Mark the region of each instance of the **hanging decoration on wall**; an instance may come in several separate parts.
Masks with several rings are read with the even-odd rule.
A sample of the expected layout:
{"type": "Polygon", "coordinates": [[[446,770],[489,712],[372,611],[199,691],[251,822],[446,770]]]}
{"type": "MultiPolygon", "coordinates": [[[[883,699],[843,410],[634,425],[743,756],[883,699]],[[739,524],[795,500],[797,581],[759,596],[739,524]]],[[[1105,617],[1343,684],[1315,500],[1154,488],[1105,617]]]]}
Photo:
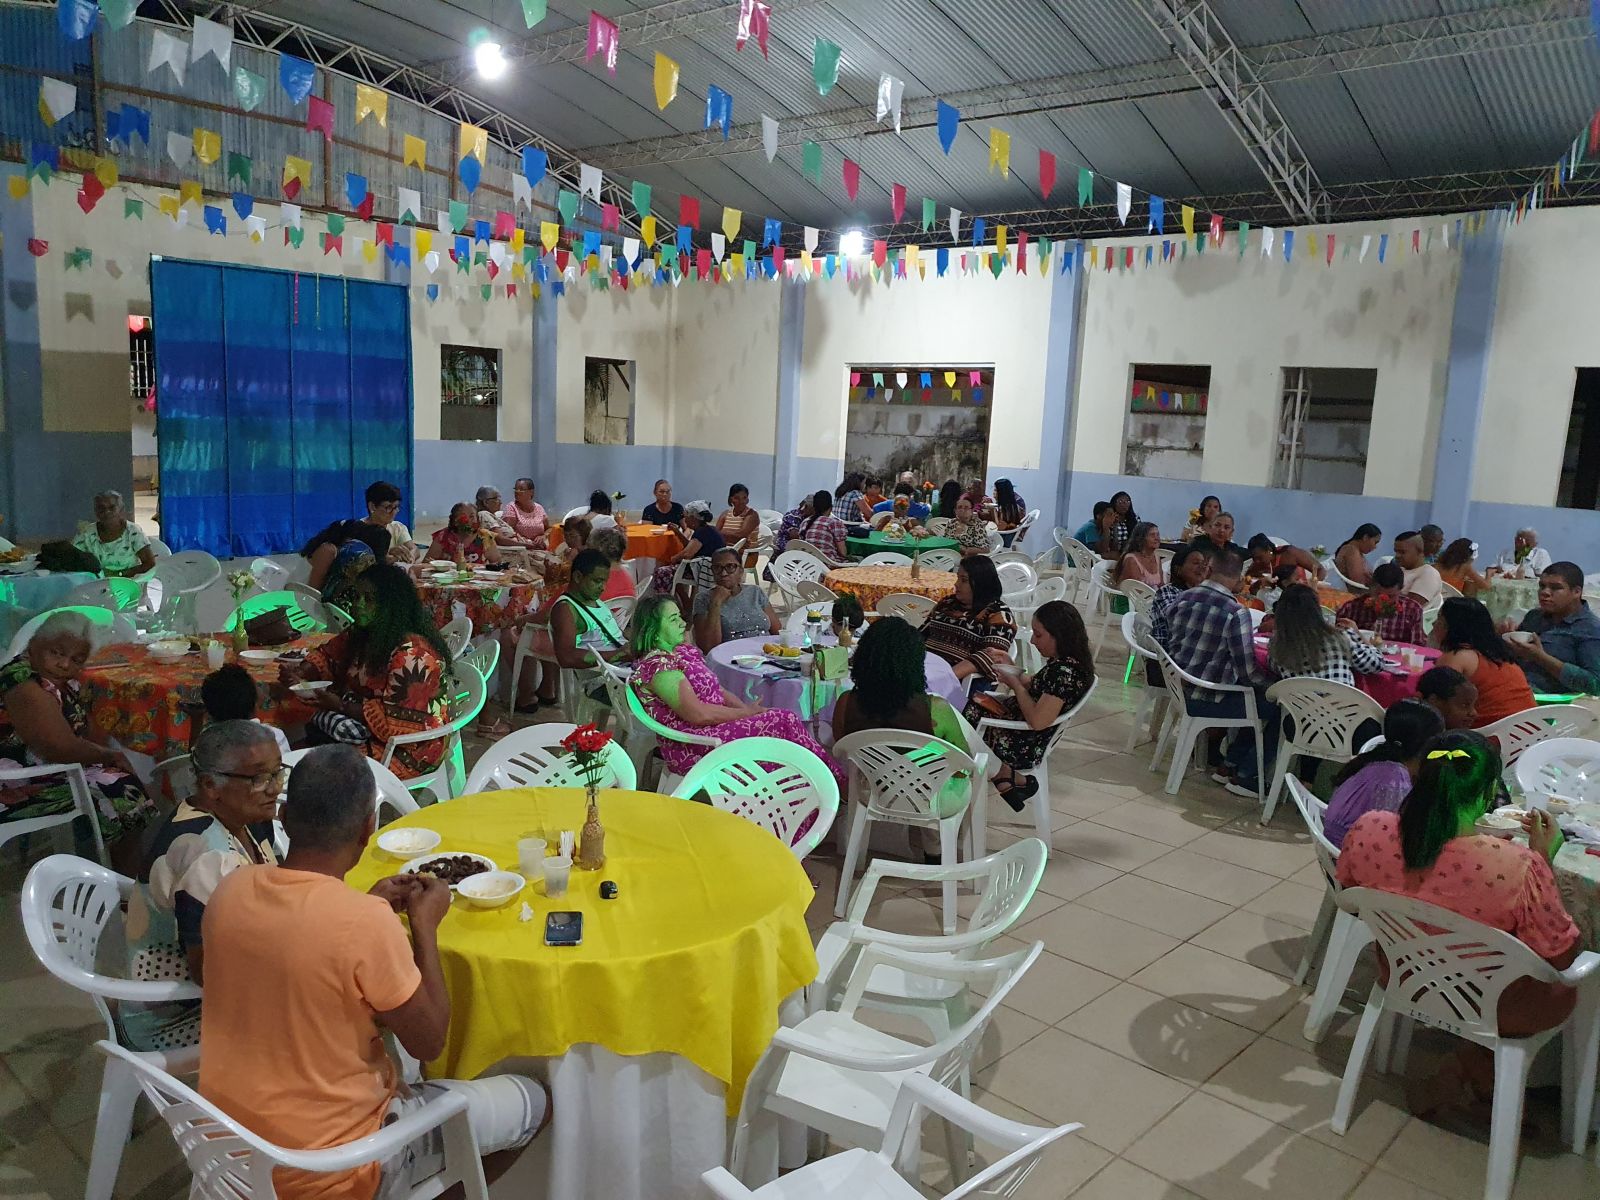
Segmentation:
{"type": "Polygon", "coordinates": [[[264,77],[250,71],[242,66],[236,66],[232,73],[232,84],[234,97],[244,111],[254,111],[264,99],[266,82],[264,77]]]}
{"type": "Polygon", "coordinates": [[[217,131],[195,128],[192,135],[194,154],[202,164],[209,165],[217,161],[221,153],[221,135],[217,131]]]}
{"type": "Polygon", "coordinates": [[[426,165],[426,142],[421,138],[407,133],[403,139],[403,147],[402,160],[404,166],[425,169],[426,165]]]}
{"type": "Polygon", "coordinates": [[[878,86],[875,122],[882,124],[886,116],[892,116],[894,128],[898,135],[901,131],[901,117],[904,81],[882,73],[878,86]]]}
{"type": "Polygon", "coordinates": [[[615,75],[617,66],[619,45],[619,31],[617,23],[606,18],[595,11],[590,12],[585,58],[586,63],[599,54],[609,73],[615,75]]]}
{"type": "Polygon", "coordinates": [[[193,18],[191,34],[191,64],[198,64],[208,53],[216,59],[225,75],[229,72],[234,36],[231,27],[201,16],[193,18]]]}
{"type": "Polygon", "coordinates": [[[310,96],[307,101],[308,107],[306,121],[306,130],[323,133],[326,140],[331,143],[334,137],[333,130],[335,110],[331,102],[316,96],[310,96]]]}
{"type": "Polygon", "coordinates": [[[358,83],[356,89],[355,123],[359,126],[369,115],[375,118],[380,126],[387,127],[388,93],[380,88],[358,83]]]}
{"type": "Polygon", "coordinates": [[[70,114],[76,109],[77,87],[69,82],[46,76],[41,79],[39,100],[38,104],[40,115],[46,126],[52,126],[70,114]]]}
{"type": "Polygon", "coordinates": [[[837,82],[842,56],[842,46],[819,37],[815,38],[813,53],[813,80],[820,96],[825,96],[830,92],[837,82]]]}
{"type": "Polygon", "coordinates": [[[93,31],[95,22],[98,16],[98,10],[94,0],[57,0],[57,20],[61,35],[71,41],[80,41],[88,37],[93,31]]]}
{"type": "Polygon", "coordinates": [[[304,102],[310,94],[315,80],[315,66],[308,61],[285,53],[280,53],[279,70],[279,79],[282,89],[292,102],[296,104],[304,102]]]}
{"type": "Polygon", "coordinates": [[[779,124],[776,119],[763,115],[762,122],[763,150],[769,163],[773,161],[777,153],[779,124]]]}
{"type": "Polygon", "coordinates": [[[732,118],[732,95],[715,85],[709,85],[707,90],[704,128],[709,129],[715,126],[720,126],[724,141],[728,140],[732,118]]]}
{"type": "Polygon", "coordinates": [[[188,49],[182,40],[160,29],[154,29],[152,33],[151,51],[147,64],[147,72],[153,76],[161,66],[166,66],[171,72],[178,85],[183,86],[186,67],[188,60],[188,49]]]}
{"type": "Polygon", "coordinates": [[[521,0],[521,4],[526,27],[531,28],[540,22],[546,17],[548,0],[521,0]]]}
{"type": "Polygon", "coordinates": [[[654,92],[658,109],[664,110],[677,95],[679,76],[679,63],[659,51],[655,54],[654,71],[654,92]]]}
{"type": "Polygon", "coordinates": [[[746,42],[751,36],[755,37],[764,58],[768,57],[768,41],[771,5],[760,0],[741,0],[736,30],[735,43],[736,50],[742,50],[746,42]]]}

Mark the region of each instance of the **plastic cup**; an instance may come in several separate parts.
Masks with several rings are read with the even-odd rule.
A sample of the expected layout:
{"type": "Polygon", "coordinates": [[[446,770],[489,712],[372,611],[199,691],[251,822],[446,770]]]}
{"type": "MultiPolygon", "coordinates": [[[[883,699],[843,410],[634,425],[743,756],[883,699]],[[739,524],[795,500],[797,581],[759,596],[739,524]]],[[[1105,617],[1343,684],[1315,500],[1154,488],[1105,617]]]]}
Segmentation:
{"type": "Polygon", "coordinates": [[[520,873],[530,879],[538,877],[543,868],[547,844],[545,838],[521,838],[517,843],[520,873]]]}
{"type": "Polygon", "coordinates": [[[221,642],[211,641],[206,644],[206,660],[208,668],[213,671],[220,669],[225,664],[226,648],[221,642]]]}
{"type": "Polygon", "coordinates": [[[546,897],[552,899],[560,898],[566,894],[572,860],[569,856],[559,855],[544,858],[542,865],[546,897]]]}

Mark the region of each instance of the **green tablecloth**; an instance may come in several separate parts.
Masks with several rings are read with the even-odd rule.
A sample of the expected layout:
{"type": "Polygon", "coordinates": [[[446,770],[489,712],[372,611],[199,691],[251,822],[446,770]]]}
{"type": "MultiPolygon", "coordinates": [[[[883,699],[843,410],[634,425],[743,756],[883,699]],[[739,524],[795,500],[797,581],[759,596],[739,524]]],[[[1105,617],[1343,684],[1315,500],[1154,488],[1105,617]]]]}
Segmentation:
{"type": "MultiPolygon", "coordinates": [[[[908,537],[899,541],[888,539],[879,531],[874,531],[864,536],[848,536],[846,540],[847,550],[852,557],[863,557],[869,554],[886,551],[901,553],[909,560],[912,553],[912,539],[908,537]]],[[[931,536],[916,541],[919,553],[937,549],[957,549],[958,543],[953,539],[931,536]]]]}

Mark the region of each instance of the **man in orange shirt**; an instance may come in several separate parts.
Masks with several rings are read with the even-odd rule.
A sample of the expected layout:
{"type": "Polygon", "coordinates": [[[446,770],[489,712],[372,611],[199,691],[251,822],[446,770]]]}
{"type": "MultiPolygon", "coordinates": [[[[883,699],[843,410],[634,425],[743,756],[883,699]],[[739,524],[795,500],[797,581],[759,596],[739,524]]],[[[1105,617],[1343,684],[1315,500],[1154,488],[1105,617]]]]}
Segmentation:
{"type": "MultiPolygon", "coordinates": [[[[205,1001],[202,1011],[200,1092],[270,1142],[297,1149],[323,1149],[359,1139],[450,1090],[464,1093],[479,1149],[484,1154],[520,1149],[549,1121],[548,1096],[540,1083],[518,1075],[406,1085],[385,1048],[380,1031],[387,1028],[411,1056],[426,1062],[442,1053],[451,1009],[439,959],[436,929],[451,905],[449,887],[431,876],[395,876],[380,881],[365,895],[347,887],[342,878],[358,861],[375,828],[375,783],[362,754],[347,745],[314,749],[292,771],[281,817],[291,845],[282,865],[236,870],[215,890],[202,923],[207,950],[205,1001]],[[411,940],[395,915],[403,911],[410,921],[411,940]]],[[[277,1169],[274,1184],[283,1200],[360,1199],[405,1193],[442,1166],[442,1141],[437,1130],[385,1162],[333,1175],[277,1169]]],[[[509,1154],[485,1164],[492,1176],[509,1165],[509,1154]]]]}

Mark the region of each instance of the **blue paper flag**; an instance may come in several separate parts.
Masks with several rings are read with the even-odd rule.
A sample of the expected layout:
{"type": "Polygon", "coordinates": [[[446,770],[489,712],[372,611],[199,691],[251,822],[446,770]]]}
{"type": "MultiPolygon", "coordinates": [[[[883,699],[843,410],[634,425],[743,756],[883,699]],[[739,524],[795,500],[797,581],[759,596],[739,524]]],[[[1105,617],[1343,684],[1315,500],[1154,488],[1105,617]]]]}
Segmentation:
{"type": "Polygon", "coordinates": [[[227,227],[226,219],[221,209],[216,206],[206,205],[203,210],[203,217],[206,228],[213,235],[225,235],[227,227]]]}
{"type": "Polygon", "coordinates": [[[548,165],[548,157],[545,151],[530,146],[522,149],[522,169],[523,175],[530,187],[536,187],[545,175],[548,165]]]}
{"type": "Polygon", "coordinates": [[[731,122],[732,104],[732,95],[715,85],[710,85],[707,90],[704,128],[708,129],[716,125],[721,127],[724,139],[728,139],[731,122]]]}
{"type": "Polygon", "coordinates": [[[559,297],[565,294],[565,280],[557,280],[552,286],[552,295],[559,297]]]}
{"type": "Polygon", "coordinates": [[[42,166],[47,166],[53,171],[59,168],[59,158],[57,148],[51,144],[39,142],[32,142],[30,146],[30,170],[42,166]]]}
{"type": "Polygon", "coordinates": [[[680,254],[687,255],[692,251],[692,228],[687,225],[677,226],[675,243],[680,254]]]}
{"type": "Polygon", "coordinates": [[[460,160],[458,172],[459,177],[469,194],[475,192],[481,180],[482,165],[475,155],[470,154],[460,160]]]}
{"type": "Polygon", "coordinates": [[[547,260],[547,256],[537,261],[535,272],[537,281],[542,284],[549,281],[551,272],[547,260]]]}
{"type": "Polygon", "coordinates": [[[1147,244],[1145,248],[1145,264],[1148,268],[1152,264],[1153,258],[1153,245],[1147,244]]]}
{"type": "Polygon", "coordinates": [[[150,115],[149,111],[125,102],[119,109],[109,109],[106,113],[106,130],[108,139],[114,141],[120,139],[130,143],[135,134],[139,135],[148,145],[149,139],[150,115]]]}
{"type": "Polygon", "coordinates": [[[932,377],[930,372],[920,372],[920,386],[925,389],[932,386],[932,377]]]}
{"type": "Polygon", "coordinates": [[[286,94],[296,104],[304,102],[310,94],[315,80],[315,66],[310,62],[292,55],[280,52],[279,80],[286,94]]]}
{"type": "Polygon", "coordinates": [[[633,269],[624,255],[618,255],[614,260],[614,265],[618,274],[622,276],[627,276],[633,269]]]}
{"type": "Polygon", "coordinates": [[[974,218],[972,229],[972,247],[978,247],[983,244],[987,226],[987,222],[983,217],[974,218]]]}
{"type": "Polygon", "coordinates": [[[1065,274],[1069,274],[1074,270],[1075,264],[1075,250],[1069,248],[1062,256],[1062,264],[1060,269],[1060,273],[1065,274]]]}
{"type": "Polygon", "coordinates": [[[830,278],[834,277],[837,267],[837,258],[835,254],[827,254],[825,261],[825,270],[828,277],[830,278]]]}
{"type": "Polygon", "coordinates": [[[583,257],[586,259],[592,255],[598,255],[601,242],[599,233],[595,231],[585,231],[583,235],[583,257]]]}
{"type": "Polygon", "coordinates": [[[1152,195],[1149,200],[1149,219],[1146,232],[1153,232],[1159,235],[1164,233],[1164,199],[1159,196],[1152,195]]]}
{"type": "Polygon", "coordinates": [[[345,178],[346,193],[352,207],[359,208],[368,195],[368,180],[364,175],[353,173],[346,173],[345,178]]]}
{"type": "Polygon", "coordinates": [[[1286,262],[1291,261],[1294,241],[1294,230],[1284,230],[1282,242],[1284,258],[1286,262]]]}
{"type": "Polygon", "coordinates": [[[454,239],[454,249],[456,261],[470,260],[471,252],[470,242],[466,235],[457,235],[454,239]]]}
{"type": "Polygon", "coordinates": [[[763,239],[762,244],[763,248],[778,243],[781,238],[781,220],[765,217],[763,228],[763,239]]]}
{"type": "Polygon", "coordinates": [[[472,238],[474,242],[481,242],[487,244],[491,238],[491,226],[489,220],[475,219],[472,238]]]}
{"type": "Polygon", "coordinates": [[[1381,234],[1379,239],[1378,254],[1378,260],[1381,265],[1385,260],[1389,238],[1389,234],[1381,234]]]}
{"type": "Polygon", "coordinates": [[[395,265],[409,268],[411,264],[411,250],[409,246],[391,242],[387,247],[388,258],[395,265]]]}
{"type": "Polygon", "coordinates": [[[430,302],[437,301],[439,294],[439,284],[428,284],[426,288],[426,295],[430,302]]]}
{"type": "Polygon", "coordinates": [[[957,108],[941,100],[937,107],[937,124],[939,141],[946,156],[950,153],[959,128],[960,114],[957,108]]]}
{"type": "Polygon", "coordinates": [[[982,405],[984,398],[983,388],[973,388],[970,392],[972,402],[976,405],[982,405]]]}
{"type": "Polygon", "coordinates": [[[253,197],[248,193],[235,191],[232,195],[232,202],[234,210],[241,221],[247,219],[253,211],[253,197]]]}
{"type": "Polygon", "coordinates": [[[937,275],[941,277],[945,276],[948,270],[950,257],[950,252],[948,247],[938,247],[936,255],[936,261],[937,275]]]}
{"type": "Polygon", "coordinates": [[[58,25],[62,36],[72,41],[80,41],[92,34],[98,13],[98,7],[94,0],[58,0],[58,25]]]}

